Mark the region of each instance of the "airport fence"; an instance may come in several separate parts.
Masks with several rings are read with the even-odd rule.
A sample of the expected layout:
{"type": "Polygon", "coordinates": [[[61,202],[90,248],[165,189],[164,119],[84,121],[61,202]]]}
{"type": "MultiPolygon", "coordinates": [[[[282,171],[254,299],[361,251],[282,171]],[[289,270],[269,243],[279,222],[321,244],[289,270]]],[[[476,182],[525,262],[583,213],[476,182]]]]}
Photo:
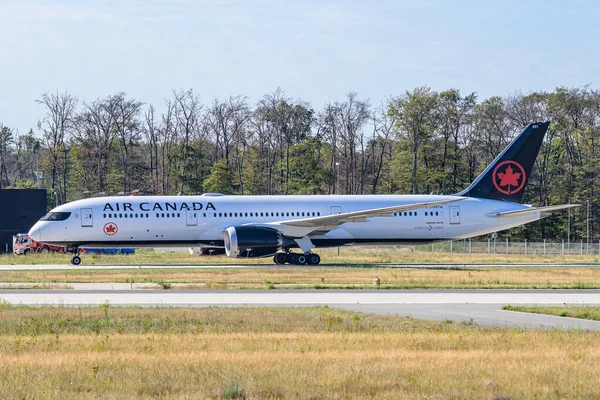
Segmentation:
{"type": "MultiPolygon", "coordinates": [[[[600,255],[600,241],[592,242],[582,241],[531,241],[513,242],[509,240],[496,240],[490,239],[486,241],[474,241],[470,239],[456,241],[439,243],[429,245],[411,246],[415,251],[430,252],[466,253],[481,254],[510,254],[533,255],[600,255]]],[[[402,246],[376,246],[380,248],[389,247],[396,249],[402,246]]]]}

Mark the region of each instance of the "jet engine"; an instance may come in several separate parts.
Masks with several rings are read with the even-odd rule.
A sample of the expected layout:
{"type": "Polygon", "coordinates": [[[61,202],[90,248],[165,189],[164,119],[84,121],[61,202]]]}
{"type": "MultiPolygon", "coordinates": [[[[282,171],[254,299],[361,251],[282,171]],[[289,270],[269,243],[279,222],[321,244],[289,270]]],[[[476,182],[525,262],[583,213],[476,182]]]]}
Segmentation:
{"type": "Polygon", "coordinates": [[[224,233],[224,242],[226,255],[233,258],[257,258],[270,256],[274,254],[281,248],[285,248],[294,244],[292,240],[284,237],[278,230],[272,228],[256,226],[239,226],[227,228],[224,233]]]}

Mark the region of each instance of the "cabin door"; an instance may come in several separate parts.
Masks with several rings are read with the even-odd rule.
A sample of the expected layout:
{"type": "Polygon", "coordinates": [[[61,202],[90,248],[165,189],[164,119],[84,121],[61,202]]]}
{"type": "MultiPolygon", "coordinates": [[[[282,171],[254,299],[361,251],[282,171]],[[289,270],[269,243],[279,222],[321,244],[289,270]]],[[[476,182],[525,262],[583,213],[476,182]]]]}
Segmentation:
{"type": "Polygon", "coordinates": [[[457,206],[451,206],[449,207],[450,215],[450,224],[460,224],[460,208],[457,206]]]}
{"type": "Polygon", "coordinates": [[[186,210],[186,225],[189,226],[196,226],[197,224],[197,219],[198,211],[194,210],[186,210]]]}
{"type": "Polygon", "coordinates": [[[81,216],[81,226],[84,227],[92,227],[93,225],[93,216],[92,209],[90,208],[83,208],[80,210],[81,216]]]}

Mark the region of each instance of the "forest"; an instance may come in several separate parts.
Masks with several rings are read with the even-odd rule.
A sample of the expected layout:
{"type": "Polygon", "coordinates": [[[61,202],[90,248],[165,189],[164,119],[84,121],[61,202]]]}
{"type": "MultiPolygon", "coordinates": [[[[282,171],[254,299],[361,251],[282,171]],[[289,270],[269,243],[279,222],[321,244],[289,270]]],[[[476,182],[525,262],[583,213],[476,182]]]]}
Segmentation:
{"type": "Polygon", "coordinates": [[[279,88],[254,103],[242,95],[207,101],[193,90],[173,90],[159,106],[118,93],[87,102],[68,92],[48,92],[35,99],[36,107],[43,107],[45,114],[26,135],[19,133],[8,120],[0,120],[0,188],[47,188],[48,208],[88,196],[128,194],[186,195],[207,192],[253,195],[296,194],[453,194],[465,188],[528,123],[549,120],[551,124],[526,191],[525,202],[537,206],[578,202],[584,206],[573,210],[568,225],[565,211],[557,212],[550,218],[510,231],[511,239],[541,240],[546,239],[598,240],[600,216],[596,186],[600,181],[597,167],[600,156],[600,92],[588,85],[579,87],[558,87],[552,92],[516,93],[482,99],[475,93],[463,93],[456,88],[437,92],[424,85],[375,103],[354,92],[314,110],[308,101],[292,98],[279,88]]]}

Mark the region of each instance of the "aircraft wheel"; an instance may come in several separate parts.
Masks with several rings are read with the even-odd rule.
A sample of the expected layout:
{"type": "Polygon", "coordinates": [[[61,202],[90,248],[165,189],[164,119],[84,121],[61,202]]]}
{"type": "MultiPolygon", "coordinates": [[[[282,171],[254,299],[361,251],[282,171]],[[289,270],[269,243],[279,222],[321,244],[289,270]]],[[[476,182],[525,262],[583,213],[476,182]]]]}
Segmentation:
{"type": "Polygon", "coordinates": [[[275,264],[283,265],[284,264],[287,262],[287,255],[284,253],[276,253],[274,256],[274,260],[275,264]]]}
{"type": "Polygon", "coordinates": [[[305,265],[307,262],[307,256],[303,254],[297,254],[295,258],[295,264],[298,265],[305,265]]]}
{"type": "Polygon", "coordinates": [[[81,264],[81,258],[78,256],[73,256],[71,260],[71,263],[76,266],[81,264]]]}
{"type": "Polygon", "coordinates": [[[321,260],[319,255],[317,254],[312,253],[308,255],[308,264],[311,265],[317,265],[319,264],[321,260]]]}
{"type": "Polygon", "coordinates": [[[297,254],[292,253],[288,253],[286,256],[286,262],[290,264],[295,264],[296,262],[296,258],[297,254]]]}

